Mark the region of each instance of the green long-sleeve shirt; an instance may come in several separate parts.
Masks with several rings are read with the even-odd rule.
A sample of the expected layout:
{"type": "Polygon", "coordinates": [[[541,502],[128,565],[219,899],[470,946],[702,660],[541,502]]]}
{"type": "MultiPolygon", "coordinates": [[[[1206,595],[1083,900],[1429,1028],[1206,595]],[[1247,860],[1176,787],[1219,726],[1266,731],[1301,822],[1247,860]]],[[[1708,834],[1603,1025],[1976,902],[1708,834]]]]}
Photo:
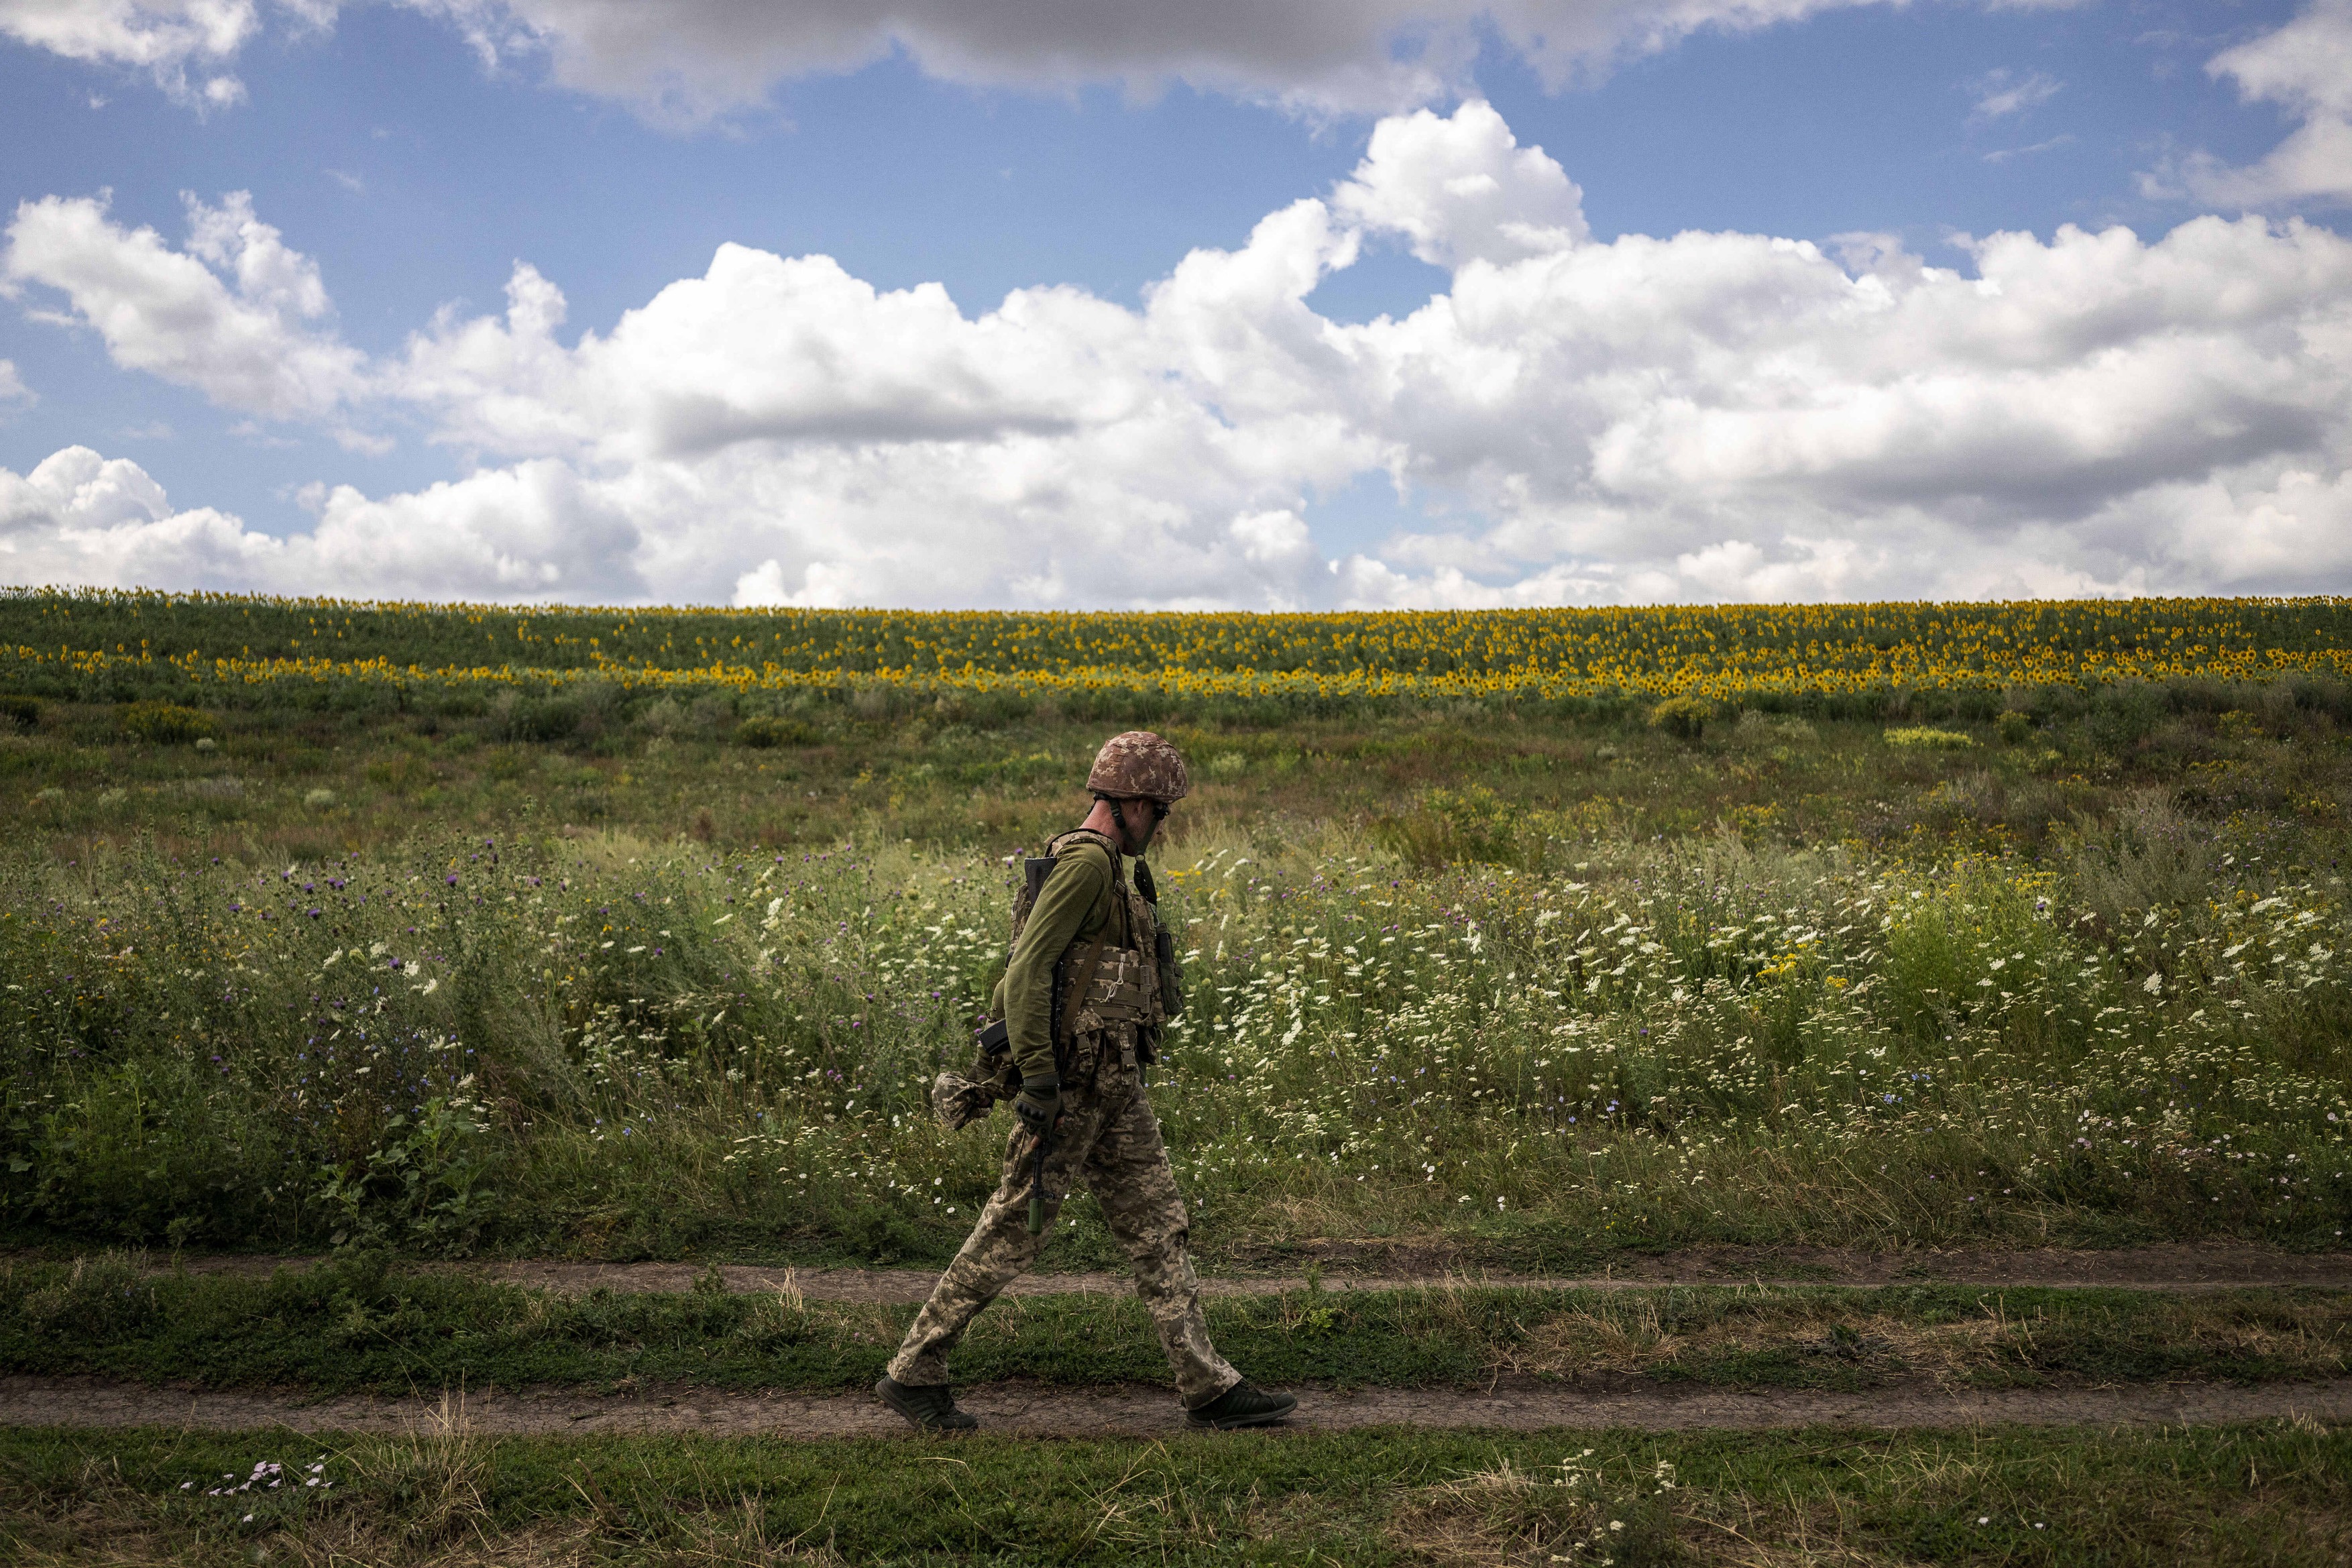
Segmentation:
{"type": "Polygon", "coordinates": [[[1007,1021],[1010,1052],[1025,1078],[1044,1077],[1055,1071],[1050,1025],[1055,965],[1074,942],[1092,941],[1113,917],[1113,879],[1109,855],[1098,845],[1082,840],[1064,847],[1040,891],[992,1002],[992,1014],[1007,1021]]]}

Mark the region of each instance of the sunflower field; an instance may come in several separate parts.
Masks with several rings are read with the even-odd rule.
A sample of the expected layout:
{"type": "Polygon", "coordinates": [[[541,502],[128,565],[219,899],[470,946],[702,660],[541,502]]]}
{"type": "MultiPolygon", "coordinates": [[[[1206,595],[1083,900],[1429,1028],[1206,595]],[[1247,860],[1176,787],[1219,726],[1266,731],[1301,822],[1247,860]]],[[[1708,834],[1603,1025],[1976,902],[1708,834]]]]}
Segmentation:
{"type": "Polygon", "coordinates": [[[276,689],[369,689],[395,695],[505,686],[546,689],[593,680],[632,689],[707,689],[757,697],[865,689],[1192,702],[1234,700],[1319,704],[1396,698],[1559,703],[1691,698],[1771,707],[1847,709],[1938,693],[1993,701],[2011,689],[2205,679],[2235,681],[2344,674],[2352,657],[2352,599],[2174,599],[1306,614],[1301,615],[530,608],[16,588],[0,595],[0,688],[55,696],[183,693],[201,704],[276,689]]]}

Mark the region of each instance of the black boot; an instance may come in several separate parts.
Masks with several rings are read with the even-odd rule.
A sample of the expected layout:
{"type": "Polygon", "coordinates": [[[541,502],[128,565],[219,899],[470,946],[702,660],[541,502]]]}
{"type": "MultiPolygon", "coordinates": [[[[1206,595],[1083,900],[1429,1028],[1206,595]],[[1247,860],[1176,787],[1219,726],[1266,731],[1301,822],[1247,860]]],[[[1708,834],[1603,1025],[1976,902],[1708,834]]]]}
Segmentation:
{"type": "Polygon", "coordinates": [[[1297,1406],[1297,1397],[1287,1394],[1259,1389],[1244,1381],[1234,1385],[1204,1405],[1187,1411],[1186,1426],[1197,1428],[1230,1429],[1270,1425],[1282,1421],[1297,1406]]]}
{"type": "Polygon", "coordinates": [[[905,1385],[886,1375],[874,1387],[880,1401],[921,1431],[949,1433],[969,1431],[979,1426],[975,1418],[957,1406],[950,1385],[905,1385]]]}

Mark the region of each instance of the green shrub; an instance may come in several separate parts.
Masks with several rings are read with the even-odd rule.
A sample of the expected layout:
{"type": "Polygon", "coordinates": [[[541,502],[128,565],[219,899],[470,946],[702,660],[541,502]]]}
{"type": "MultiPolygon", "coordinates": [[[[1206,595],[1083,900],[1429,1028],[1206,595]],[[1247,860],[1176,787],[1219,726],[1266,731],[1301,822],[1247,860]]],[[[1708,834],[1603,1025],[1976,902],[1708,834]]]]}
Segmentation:
{"type": "MultiPolygon", "coordinates": [[[[2144,681],[2126,680],[2102,687],[2093,693],[2087,716],[2092,737],[2101,748],[2113,752],[2125,752],[2153,733],[2168,717],[2163,691],[2156,686],[2144,681]]],[[[2283,679],[2260,687],[2258,699],[2267,706],[2279,704],[2284,716],[2294,714],[2295,708],[2291,688],[2283,679]]]]}
{"type": "Polygon", "coordinates": [[[384,1121],[375,1147],[355,1153],[330,1171],[315,1196],[333,1225],[331,1243],[372,1247],[403,1244],[419,1250],[461,1256],[471,1249],[483,1226],[494,1216],[498,1201],[486,1181],[494,1157],[487,1122],[475,1120],[481,1107],[459,1095],[428,1100],[415,1114],[394,1113],[384,1121]]]}
{"type": "Polygon", "coordinates": [[[1921,726],[1887,729],[1884,734],[1885,742],[1891,747],[1912,749],[1940,750],[1958,750],[1973,748],[1976,743],[1969,735],[1958,731],[1921,726]]]}
{"type": "Polygon", "coordinates": [[[2032,732],[2033,720],[2028,713],[2012,710],[2002,711],[1998,720],[1999,732],[2004,742],[2012,745],[2023,743],[2032,732]]]}
{"type": "Polygon", "coordinates": [[[1515,864],[1521,858],[1518,813],[1514,805],[1486,786],[1473,784],[1458,791],[1440,788],[1424,791],[1412,812],[1376,822],[1372,830],[1377,843],[1409,864],[1425,868],[1465,863],[1515,864]]]}
{"type": "Polygon", "coordinates": [[[734,730],[733,738],[737,743],[758,750],[783,746],[804,746],[814,743],[817,738],[815,732],[805,723],[798,720],[772,715],[754,715],[743,720],[734,730]]]}
{"type": "Polygon", "coordinates": [[[491,728],[499,740],[544,742],[570,739],[581,731],[583,713],[583,704],[574,697],[530,698],[510,690],[499,693],[491,701],[489,714],[491,728]]]}
{"type": "Polygon", "coordinates": [[[41,704],[37,699],[24,696],[0,696],[0,721],[11,723],[20,730],[29,731],[37,727],[40,719],[41,704]]]}
{"type": "Polygon", "coordinates": [[[1705,699],[1688,695],[1668,698],[1651,709],[1647,717],[1648,725],[1686,741],[1696,741],[1700,738],[1707,722],[1716,716],[1714,704],[1705,699]]]}
{"type": "Polygon", "coordinates": [[[835,1222],[843,1241],[856,1253],[878,1264],[888,1264],[925,1255],[927,1242],[921,1232],[902,1215],[891,1209],[877,1206],[862,1206],[843,1212],[835,1222]]]}
{"type": "Polygon", "coordinates": [[[1740,713],[1735,728],[1737,738],[1743,742],[1756,744],[1811,744],[1819,741],[1818,730],[1802,717],[1790,716],[1776,718],[1759,710],[1749,709],[1740,713]]]}
{"type": "Polygon", "coordinates": [[[364,773],[370,782],[393,794],[406,795],[422,789],[436,782],[435,769],[423,756],[404,752],[367,763],[364,773]]]}
{"type": "Polygon", "coordinates": [[[217,725],[212,715],[205,711],[160,701],[143,701],[125,704],[119,710],[118,718],[121,729],[131,737],[152,743],[167,745],[184,743],[215,734],[217,725]]]}
{"type": "Polygon", "coordinates": [[[70,1328],[84,1334],[101,1336],[137,1330],[149,1319],[154,1304],[154,1292],[144,1266],[143,1255],[112,1251],[100,1255],[78,1257],[68,1270],[26,1293],[22,1310],[28,1325],[37,1331],[57,1331],[70,1328]]]}
{"type": "Polygon", "coordinates": [[[2077,823],[2068,858],[2080,902],[2113,930],[2138,924],[2147,910],[2197,907],[2210,892],[2221,851],[2205,826],[2180,814],[2163,790],[2146,790],[2116,811],[2105,824],[2077,823]]]}

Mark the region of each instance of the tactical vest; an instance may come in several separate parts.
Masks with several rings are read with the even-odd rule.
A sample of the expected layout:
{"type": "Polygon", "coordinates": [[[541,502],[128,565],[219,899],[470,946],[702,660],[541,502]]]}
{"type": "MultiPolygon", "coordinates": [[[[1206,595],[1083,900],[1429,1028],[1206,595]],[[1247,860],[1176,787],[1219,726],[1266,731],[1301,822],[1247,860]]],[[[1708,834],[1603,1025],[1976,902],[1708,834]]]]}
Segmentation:
{"type": "Polygon", "coordinates": [[[1016,952],[1029,914],[1060,855],[1080,841],[1099,846],[1109,858],[1113,880],[1111,904],[1101,930],[1091,939],[1078,939],[1058,957],[1055,966],[1052,1017],[1053,1041],[1057,1054],[1074,1038],[1124,1022],[1142,1030],[1158,1031],[1181,1001],[1175,992],[1172,939],[1159,927],[1148,866],[1137,862],[1138,889],[1129,886],[1126,858],[1108,835],[1080,827],[1050,840],[1046,855],[1025,862],[1024,886],[1014,903],[1012,942],[1016,952]]]}
{"type": "MultiPolygon", "coordinates": [[[[1111,858],[1114,899],[1099,940],[1074,942],[1055,964],[1051,1006],[1051,1037],[1057,1068],[1067,1069],[1068,1048],[1076,1037],[1123,1021],[1136,1026],[1138,1062],[1147,1065],[1155,1059],[1158,1030],[1181,1011],[1181,977],[1171,934],[1158,924],[1156,893],[1147,862],[1136,862],[1134,889],[1125,880],[1125,858],[1108,836],[1078,828],[1050,842],[1047,855],[1028,859],[1013,910],[1011,950],[1016,952],[1029,916],[1063,848],[1076,839],[1098,843],[1111,858]]],[[[931,1088],[932,1109],[950,1131],[968,1126],[1021,1091],[1021,1068],[1010,1058],[1007,1023],[1001,1018],[989,1021],[976,1034],[979,1057],[968,1073],[941,1070],[931,1088]]]]}

